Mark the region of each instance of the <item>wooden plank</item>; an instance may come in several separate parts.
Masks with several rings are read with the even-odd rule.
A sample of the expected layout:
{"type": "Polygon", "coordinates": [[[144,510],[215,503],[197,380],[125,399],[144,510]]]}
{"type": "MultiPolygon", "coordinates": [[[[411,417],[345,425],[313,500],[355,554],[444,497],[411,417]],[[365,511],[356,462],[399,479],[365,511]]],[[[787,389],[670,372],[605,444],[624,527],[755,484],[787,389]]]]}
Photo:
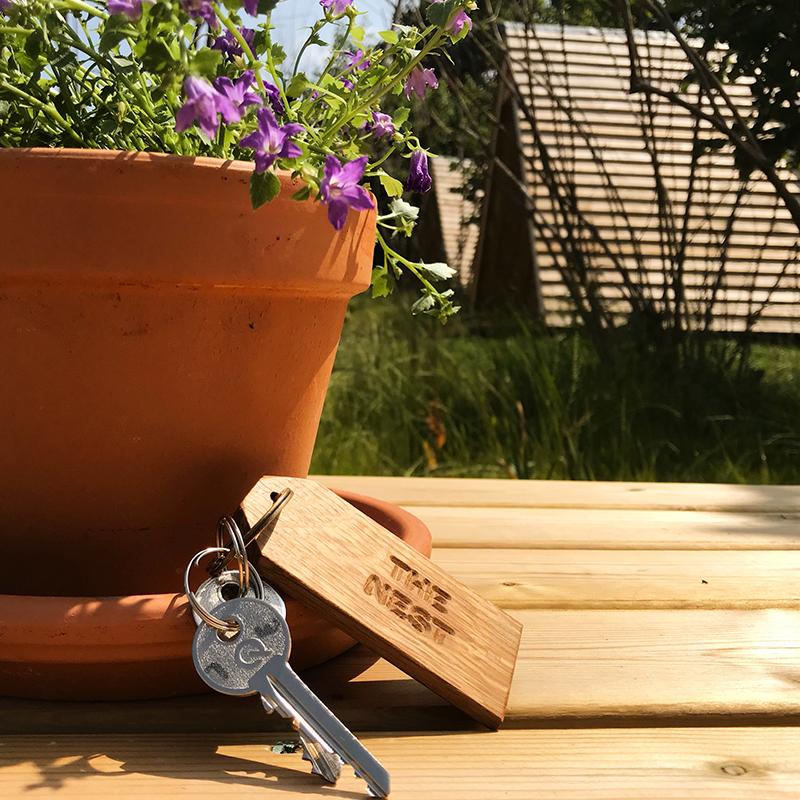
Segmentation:
{"type": "MultiPolygon", "coordinates": [[[[488,800],[501,797],[507,800],[668,800],[701,796],[705,800],[790,800],[800,793],[800,773],[797,768],[800,731],[792,727],[703,728],[566,730],[509,730],[492,733],[410,734],[372,734],[363,737],[364,743],[390,771],[394,800],[488,800]]],[[[40,796],[143,798],[205,797],[274,798],[365,797],[364,785],[347,767],[335,790],[312,775],[298,753],[275,753],[276,736],[199,734],[187,737],[157,736],[10,737],[0,742],[0,795],[8,799],[40,796]]]]}
{"type": "Polygon", "coordinates": [[[800,554],[796,551],[715,551],[557,550],[465,549],[435,549],[432,560],[487,599],[504,609],[717,609],[800,608],[800,585],[796,579],[800,569],[800,554]]]}
{"type": "MultiPolygon", "coordinates": [[[[513,615],[524,625],[522,643],[504,725],[529,727],[547,724],[610,724],[643,725],[652,719],[671,724],[750,720],[751,724],[790,719],[800,723],[800,611],[784,609],[733,610],[514,610],[513,615]]],[[[0,700],[0,730],[6,732],[55,731],[159,732],[292,730],[286,720],[265,716],[257,697],[235,698],[214,695],[137,703],[52,703],[18,700],[0,700]]],[[[351,730],[451,730],[478,725],[469,717],[383,659],[379,660],[362,646],[302,674],[307,684],[351,730]]]]}
{"type": "MultiPolygon", "coordinates": [[[[524,624],[520,653],[506,717],[506,724],[529,727],[546,721],[589,720],[634,724],[656,717],[674,724],[691,719],[730,718],[763,720],[800,718],[800,611],[784,609],[734,610],[516,610],[512,614],[524,624]]],[[[355,725],[363,730],[380,709],[380,718],[409,730],[414,723],[434,719],[447,708],[430,693],[422,690],[382,659],[343,686],[335,663],[313,670],[308,677],[325,701],[333,690],[355,725]]]]}
{"type": "Polygon", "coordinates": [[[473,508],[477,507],[492,508],[515,507],[544,508],[702,510],[709,511],[800,512],[800,486],[770,486],[684,483],[543,481],[519,481],[499,479],[435,478],[408,478],[365,476],[313,476],[315,480],[330,488],[340,488],[369,495],[410,508],[426,506],[473,508]]]}
{"type": "MultiPolygon", "coordinates": [[[[445,506],[409,506],[407,510],[419,517],[431,530],[438,558],[446,548],[528,549],[534,553],[539,550],[764,550],[800,550],[800,515],[795,513],[688,511],[633,509],[607,509],[545,508],[479,508],[461,509],[445,506]]],[[[574,559],[582,557],[574,552],[574,559]]]]}
{"type": "Polygon", "coordinates": [[[509,720],[595,716],[630,717],[649,715],[673,718],[703,714],[796,714],[800,709],[800,611],[769,609],[765,610],[664,611],[604,610],[571,611],[551,610],[515,612],[525,626],[520,658],[508,711],[509,720]]]}
{"type": "Polygon", "coordinates": [[[254,563],[263,577],[308,605],[313,610],[491,728],[502,723],[522,631],[518,623],[331,491],[312,480],[268,476],[261,479],[240,505],[248,526],[255,526],[286,486],[295,493],[274,524],[255,539],[262,558],[254,563]]]}

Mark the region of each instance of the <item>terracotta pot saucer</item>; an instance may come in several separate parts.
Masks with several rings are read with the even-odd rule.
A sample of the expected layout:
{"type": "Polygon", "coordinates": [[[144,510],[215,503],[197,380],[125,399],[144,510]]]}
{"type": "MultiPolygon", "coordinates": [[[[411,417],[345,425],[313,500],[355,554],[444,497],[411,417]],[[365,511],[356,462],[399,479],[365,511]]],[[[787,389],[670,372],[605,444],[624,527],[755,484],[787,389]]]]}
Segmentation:
{"type": "MultiPolygon", "coordinates": [[[[0,693],[7,696],[64,700],[131,700],[192,694],[208,690],[194,670],[190,651],[195,628],[188,602],[182,593],[109,597],[67,597],[0,595],[0,693]]],[[[319,664],[349,649],[356,641],[295,600],[287,597],[287,617],[293,640],[291,662],[297,671],[319,664]]],[[[431,555],[431,533],[422,521],[391,503],[340,490],[339,495],[423,554],[431,555]]]]}

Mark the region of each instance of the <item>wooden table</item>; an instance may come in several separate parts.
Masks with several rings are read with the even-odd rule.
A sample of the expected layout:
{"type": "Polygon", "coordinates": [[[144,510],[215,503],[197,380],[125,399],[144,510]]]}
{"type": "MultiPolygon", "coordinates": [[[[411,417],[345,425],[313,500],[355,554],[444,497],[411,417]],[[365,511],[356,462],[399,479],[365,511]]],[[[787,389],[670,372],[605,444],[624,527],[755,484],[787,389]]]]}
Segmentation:
{"type": "MultiPolygon", "coordinates": [[[[800,790],[800,487],[490,481],[446,479],[326,478],[322,482],[399,503],[421,517],[434,532],[434,560],[524,622],[524,634],[506,721],[500,732],[489,732],[362,647],[305,673],[305,679],[392,773],[392,798],[480,800],[536,798],[566,800],[701,798],[708,800],[799,798],[800,790]]],[[[257,699],[212,695],[166,701],[108,704],[51,703],[5,699],[0,706],[0,797],[166,798],[191,796],[365,798],[364,786],[348,769],[336,788],[319,782],[296,753],[275,753],[272,746],[292,738],[285,721],[264,715],[257,699]]]]}

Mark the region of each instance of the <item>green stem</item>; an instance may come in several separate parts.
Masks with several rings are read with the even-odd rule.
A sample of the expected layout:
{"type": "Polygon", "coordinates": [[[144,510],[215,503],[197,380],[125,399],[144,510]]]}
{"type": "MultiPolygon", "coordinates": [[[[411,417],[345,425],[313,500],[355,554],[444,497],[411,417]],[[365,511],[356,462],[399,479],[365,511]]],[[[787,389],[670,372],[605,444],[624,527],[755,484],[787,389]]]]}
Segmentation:
{"type": "MultiPolygon", "coordinates": [[[[270,35],[268,40],[269,46],[267,53],[267,67],[273,79],[275,85],[278,89],[287,117],[291,119],[293,118],[290,111],[290,105],[284,89],[283,82],[279,77],[274,62],[272,52],[272,40],[270,35]]],[[[271,31],[271,11],[267,16],[267,29],[271,31]]]]}
{"type": "Polygon", "coordinates": [[[249,66],[253,67],[259,89],[266,100],[266,91],[260,71],[261,64],[256,58],[252,50],[238,29],[227,16],[221,12],[218,3],[212,2],[212,7],[217,17],[223,25],[233,36],[248,58],[249,66]]]}
{"type": "Polygon", "coordinates": [[[378,160],[370,164],[370,171],[369,176],[377,177],[377,173],[374,172],[377,168],[389,158],[389,156],[396,152],[396,147],[392,146],[385,155],[378,160]]]}
{"type": "Polygon", "coordinates": [[[76,49],[91,57],[98,66],[102,66],[106,71],[116,79],[123,83],[139,102],[143,110],[151,119],[155,120],[156,116],[154,107],[148,93],[143,92],[136,88],[126,75],[116,71],[110,63],[92,48],[83,43],[73,29],[67,26],[67,30],[72,40],[71,45],[76,49]]]}
{"type": "Polygon", "coordinates": [[[293,72],[293,76],[297,74],[297,70],[301,59],[306,49],[310,46],[312,39],[327,23],[319,20],[314,26],[311,33],[301,48],[295,61],[293,72]]]}
{"type": "Polygon", "coordinates": [[[60,125],[74,140],[84,146],[86,145],[86,141],[81,138],[75,131],[67,120],[52,106],[27,93],[15,86],[0,79],[0,87],[20,97],[41,110],[60,125]]]}
{"type": "Polygon", "coordinates": [[[438,46],[445,34],[445,30],[441,29],[425,46],[415,58],[411,60],[401,72],[378,92],[359,105],[342,119],[333,124],[323,135],[323,139],[327,139],[334,134],[361,112],[375,105],[378,100],[392,90],[400,82],[409,75],[412,70],[433,50],[438,46]]]}
{"type": "MultiPolygon", "coordinates": [[[[329,73],[338,55],[342,51],[334,48],[331,56],[324,70],[321,74],[322,75],[329,73]]],[[[354,20],[351,15],[348,19],[348,25],[347,30],[341,40],[342,44],[342,48],[346,44],[353,28],[354,20]]]]}
{"type": "Polygon", "coordinates": [[[0,34],[30,34],[34,32],[30,29],[22,28],[20,27],[0,26],[0,34]]]}
{"type": "Polygon", "coordinates": [[[83,11],[89,14],[104,20],[109,19],[107,14],[80,0],[54,0],[56,1],[51,3],[54,8],[76,10],[83,11]]]}
{"type": "Polygon", "coordinates": [[[380,232],[376,231],[376,238],[381,246],[385,254],[390,260],[394,260],[401,263],[412,272],[415,276],[432,294],[436,296],[440,295],[439,290],[422,275],[415,263],[410,261],[399,254],[388,245],[380,232]]]}

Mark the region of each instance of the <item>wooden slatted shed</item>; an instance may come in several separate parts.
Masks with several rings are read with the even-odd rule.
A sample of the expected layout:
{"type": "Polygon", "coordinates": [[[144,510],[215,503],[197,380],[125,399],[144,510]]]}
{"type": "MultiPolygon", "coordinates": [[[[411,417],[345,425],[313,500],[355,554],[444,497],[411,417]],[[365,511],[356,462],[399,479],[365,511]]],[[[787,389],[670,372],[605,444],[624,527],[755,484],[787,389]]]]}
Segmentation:
{"type": "MultiPolygon", "coordinates": [[[[495,161],[489,168],[472,284],[478,307],[500,306],[513,296],[540,310],[551,326],[570,324],[576,303],[600,302],[616,323],[636,308],[660,309],[684,292],[688,327],[725,331],[800,332],[799,231],[772,186],[759,172],[742,182],[730,144],[708,145],[720,136],[705,122],[697,122],[689,112],[663,98],[630,93],[630,59],[624,31],[572,27],[505,25],[509,56],[499,75],[496,111],[499,121],[493,143],[495,161]]],[[[686,79],[691,67],[679,45],[667,33],[636,31],[642,77],[660,88],[685,91],[686,100],[707,105],[710,100],[686,79]]],[[[751,101],[749,87],[742,82],[726,86],[739,111],[747,116],[751,101]]],[[[783,170],[795,191],[797,176],[783,170]]]]}

